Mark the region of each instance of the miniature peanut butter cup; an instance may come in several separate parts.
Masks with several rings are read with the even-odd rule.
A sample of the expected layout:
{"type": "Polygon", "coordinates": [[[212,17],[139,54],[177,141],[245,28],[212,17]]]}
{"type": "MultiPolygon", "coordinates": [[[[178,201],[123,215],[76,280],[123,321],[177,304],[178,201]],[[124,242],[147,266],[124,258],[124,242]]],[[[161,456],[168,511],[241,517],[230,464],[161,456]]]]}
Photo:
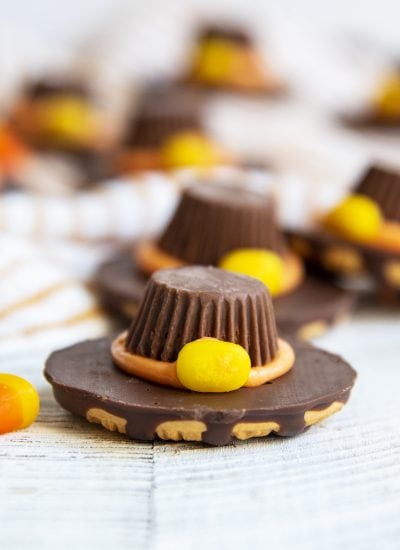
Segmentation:
{"type": "Polygon", "coordinates": [[[207,24],[200,28],[197,35],[197,40],[201,42],[212,39],[221,39],[243,45],[252,45],[253,41],[249,33],[244,29],[230,25],[214,24],[207,24]]]}
{"type": "Polygon", "coordinates": [[[52,354],[46,363],[45,376],[52,385],[56,399],[66,409],[112,431],[119,431],[134,439],[149,440],[155,439],[200,441],[215,445],[225,445],[233,440],[264,436],[273,432],[284,437],[299,434],[313,424],[340,410],[347,401],[356,376],[354,370],[341,358],[295,340],[278,339],[272,303],[265,285],[254,279],[215,268],[195,266],[157,272],[149,283],[138,315],[128,332],[123,333],[111,342],[107,339],[85,342],[52,354]],[[234,386],[228,385],[239,376],[241,381],[234,386]]]}
{"type": "Polygon", "coordinates": [[[305,337],[314,335],[341,318],[352,307],[353,299],[350,294],[314,277],[304,276],[301,259],[292,253],[276,223],[274,203],[268,195],[229,186],[216,185],[203,183],[186,189],[168,226],[156,242],[139,242],[132,252],[122,251],[101,266],[96,275],[95,283],[106,307],[131,319],[137,311],[138,298],[144,291],[145,277],[159,269],[194,264],[219,266],[225,256],[236,251],[244,251],[244,266],[249,262],[248,250],[273,255],[281,270],[280,280],[281,288],[273,298],[278,326],[284,331],[296,332],[305,337]]]}
{"type": "Polygon", "coordinates": [[[194,132],[203,133],[203,101],[199,93],[185,87],[161,82],[151,84],[143,93],[135,112],[128,126],[125,142],[125,147],[140,148],[160,148],[167,138],[174,134],[182,132],[194,132]]]}
{"type": "Polygon", "coordinates": [[[30,99],[41,99],[43,98],[61,94],[66,95],[72,95],[83,99],[92,100],[91,96],[90,89],[81,82],[77,80],[68,80],[57,78],[42,80],[35,81],[27,85],[23,94],[30,99]]]}
{"type": "Polygon", "coordinates": [[[172,219],[158,242],[158,246],[161,251],[186,263],[218,265],[221,259],[226,253],[239,248],[265,248],[270,249],[280,254],[284,254],[287,250],[284,240],[277,226],[275,212],[275,205],[267,196],[240,189],[219,185],[197,185],[189,188],[183,193],[181,201],[172,219]]]}
{"type": "Polygon", "coordinates": [[[398,223],[400,223],[400,174],[390,170],[377,166],[371,166],[361,178],[359,183],[355,188],[355,192],[368,196],[379,204],[385,219],[398,223]]]}
{"type": "Polygon", "coordinates": [[[334,227],[316,226],[308,230],[290,230],[289,238],[295,250],[304,257],[308,264],[346,286],[359,284],[360,288],[365,288],[365,280],[369,281],[369,294],[392,304],[400,302],[400,174],[379,166],[372,166],[362,176],[353,188],[354,192],[332,211],[345,229],[338,231],[334,227]]]}
{"type": "Polygon", "coordinates": [[[181,348],[187,343],[205,337],[210,337],[239,344],[249,353],[253,365],[262,365],[272,360],[278,348],[277,332],[271,299],[265,285],[255,279],[238,275],[211,267],[193,266],[179,269],[163,270],[155,273],[149,281],[144,299],[126,339],[126,349],[131,352],[161,361],[175,361],[181,348]]]}

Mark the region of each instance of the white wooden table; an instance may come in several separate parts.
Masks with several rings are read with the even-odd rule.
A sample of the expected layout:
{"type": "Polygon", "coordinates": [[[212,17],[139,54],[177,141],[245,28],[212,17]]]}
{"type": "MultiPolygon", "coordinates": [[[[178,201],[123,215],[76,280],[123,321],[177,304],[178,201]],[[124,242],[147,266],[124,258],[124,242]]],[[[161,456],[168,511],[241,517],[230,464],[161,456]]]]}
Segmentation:
{"type": "Polygon", "coordinates": [[[213,448],[192,444],[141,443],[130,441],[69,415],[55,403],[50,388],[42,377],[44,353],[1,358],[1,365],[32,380],[40,390],[42,407],[38,422],[25,431],[3,436],[0,441],[0,547],[5,549],[130,548],[141,549],[234,548],[310,549],[315,548],[398,549],[400,539],[398,514],[400,507],[400,370],[399,347],[400,321],[398,316],[363,311],[356,315],[353,321],[337,328],[319,342],[325,347],[343,354],[360,373],[350,402],[342,412],[298,437],[291,439],[272,438],[241,443],[222,448],[213,448]]]}

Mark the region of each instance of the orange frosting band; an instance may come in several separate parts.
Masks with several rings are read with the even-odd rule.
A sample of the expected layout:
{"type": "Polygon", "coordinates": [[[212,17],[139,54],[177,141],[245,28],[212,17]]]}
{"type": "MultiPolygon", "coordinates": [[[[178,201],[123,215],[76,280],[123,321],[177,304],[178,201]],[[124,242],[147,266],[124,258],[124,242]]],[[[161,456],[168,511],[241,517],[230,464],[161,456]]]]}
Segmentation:
{"type": "MultiPolygon", "coordinates": [[[[135,257],[141,271],[149,275],[161,269],[170,268],[177,268],[186,265],[182,260],[163,251],[152,241],[144,241],[135,246],[135,257]]],[[[304,274],[304,269],[301,260],[295,255],[290,253],[283,258],[285,265],[285,279],[283,282],[282,289],[278,295],[283,295],[295,289],[302,281],[304,274]]]]}
{"type": "MultiPolygon", "coordinates": [[[[176,362],[165,362],[152,359],[128,352],[125,345],[126,343],[127,332],[126,331],[121,334],[112,342],[111,349],[113,359],[116,365],[122,370],[132,375],[166,386],[184,389],[177,375],[176,362]]],[[[262,385],[283,375],[289,371],[293,366],[295,361],[295,355],[293,349],[286,341],[279,339],[277,353],[273,360],[265,365],[252,367],[248,378],[243,387],[256,387],[262,385]]]]}
{"type": "MultiPolygon", "coordinates": [[[[124,151],[119,156],[117,160],[117,168],[123,172],[150,171],[167,170],[168,168],[164,165],[161,152],[161,149],[153,148],[135,148],[133,149],[124,151]]],[[[217,160],[216,164],[236,165],[236,159],[225,151],[215,145],[214,145],[217,160]]],[[[203,166],[201,169],[205,172],[207,172],[208,168],[203,166]]]]}

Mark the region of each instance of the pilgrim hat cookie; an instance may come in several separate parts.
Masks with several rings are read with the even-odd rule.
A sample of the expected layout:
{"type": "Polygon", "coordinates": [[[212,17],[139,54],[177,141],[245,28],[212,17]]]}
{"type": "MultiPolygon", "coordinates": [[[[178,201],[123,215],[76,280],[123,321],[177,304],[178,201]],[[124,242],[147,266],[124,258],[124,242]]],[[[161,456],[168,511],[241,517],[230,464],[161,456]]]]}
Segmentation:
{"type": "Polygon", "coordinates": [[[356,283],[366,276],[373,287],[386,301],[397,302],[400,297],[400,175],[384,168],[372,166],[362,177],[359,183],[354,187],[354,191],[328,213],[320,216],[312,229],[291,231],[289,237],[293,248],[311,264],[327,273],[338,277],[344,282],[351,280],[356,283]]]}
{"type": "Polygon", "coordinates": [[[105,305],[131,319],[136,312],[148,276],[159,269],[194,264],[219,266],[231,271],[253,276],[263,281],[268,287],[273,296],[276,316],[280,329],[293,332],[303,338],[310,338],[322,332],[349,312],[353,303],[353,295],[305,273],[300,257],[292,253],[276,224],[274,203],[268,195],[223,185],[214,185],[203,183],[186,189],[168,226],[157,241],[141,241],[133,248],[118,253],[98,269],[94,283],[105,305]]]}
{"type": "Polygon", "coordinates": [[[67,410],[113,431],[118,431],[133,439],[150,440],[154,439],[200,441],[214,445],[224,445],[234,440],[265,436],[272,432],[282,436],[294,436],[341,409],[348,399],[356,376],[355,371],[341,358],[304,343],[278,337],[273,308],[267,288],[256,279],[212,267],[192,266],[176,269],[162,270],[154,274],[149,281],[137,316],[128,331],[121,334],[112,341],[105,339],[87,341],[54,353],[47,360],[44,374],[52,386],[56,400],[67,410]]]}
{"type": "Polygon", "coordinates": [[[198,33],[184,81],[205,88],[251,94],[273,94],[283,91],[283,85],[280,79],[268,68],[251,35],[240,27],[217,25],[205,25],[198,33]]]}
{"type": "Polygon", "coordinates": [[[107,176],[111,173],[108,155],[107,151],[114,141],[112,122],[98,105],[91,90],[82,82],[69,79],[54,78],[34,82],[27,86],[12,110],[10,117],[10,123],[16,133],[34,148],[44,154],[50,154],[66,160],[85,176],[82,180],[96,180],[107,176]]]}
{"type": "Polygon", "coordinates": [[[190,167],[211,168],[220,164],[231,164],[234,159],[213,142],[207,134],[203,124],[203,107],[204,101],[200,93],[186,86],[167,82],[154,82],[145,89],[140,98],[126,130],[125,137],[119,152],[116,156],[116,171],[125,173],[146,170],[171,170],[190,167]]]}
{"type": "Polygon", "coordinates": [[[383,75],[365,106],[344,115],[344,122],[352,126],[362,128],[381,129],[400,128],[400,68],[395,69],[383,75]]]}

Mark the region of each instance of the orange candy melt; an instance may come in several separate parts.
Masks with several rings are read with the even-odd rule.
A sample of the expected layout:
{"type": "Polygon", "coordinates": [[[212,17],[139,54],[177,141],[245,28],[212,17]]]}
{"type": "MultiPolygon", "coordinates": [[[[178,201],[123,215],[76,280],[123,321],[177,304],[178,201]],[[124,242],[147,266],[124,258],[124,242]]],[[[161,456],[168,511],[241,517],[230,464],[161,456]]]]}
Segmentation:
{"type": "Polygon", "coordinates": [[[40,403],[38,394],[35,388],[26,380],[18,376],[10,374],[0,373],[0,434],[26,428],[36,420],[39,410],[40,403]]]}

